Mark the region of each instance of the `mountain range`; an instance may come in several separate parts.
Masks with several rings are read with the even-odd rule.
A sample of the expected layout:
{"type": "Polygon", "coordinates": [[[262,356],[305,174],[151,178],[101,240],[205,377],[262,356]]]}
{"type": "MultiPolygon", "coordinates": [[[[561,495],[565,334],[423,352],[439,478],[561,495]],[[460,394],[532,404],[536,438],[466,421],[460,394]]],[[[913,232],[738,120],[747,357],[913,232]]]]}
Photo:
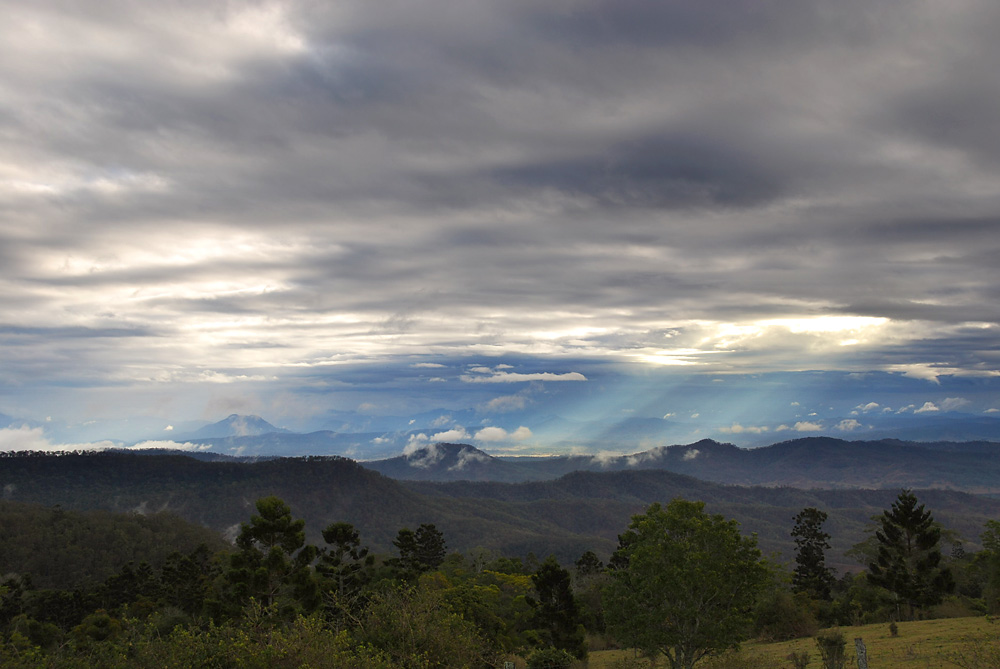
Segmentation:
{"type": "MultiPolygon", "coordinates": [[[[296,517],[305,518],[310,541],[321,543],[320,531],[332,522],[347,521],[359,528],[366,543],[378,551],[389,552],[397,530],[432,522],[444,533],[450,549],[464,552],[479,550],[514,556],[553,554],[568,564],[590,549],[607,559],[632,515],[642,512],[651,502],[666,502],[676,497],[705,501],[709,511],[739,520],[743,531],[757,533],[762,549],[788,561],[795,550],[789,535],[794,514],[810,505],[830,513],[826,529],[832,536],[828,562],[844,570],[859,566],[843,552],[865,538],[869,519],[891,504],[899,490],[800,490],[795,488],[722,485],[663,470],[599,472],[574,472],[553,480],[518,483],[460,481],[447,483],[393,480],[343,457],[205,461],[180,454],[144,454],[132,452],[103,452],[84,454],[19,454],[0,457],[0,481],[5,499],[82,510],[95,509],[144,514],[168,512],[219,531],[231,539],[253,512],[253,500],[275,494],[289,503],[296,517]]],[[[954,491],[922,490],[917,493],[940,522],[973,549],[986,520],[1000,517],[1000,499],[954,491]]]]}

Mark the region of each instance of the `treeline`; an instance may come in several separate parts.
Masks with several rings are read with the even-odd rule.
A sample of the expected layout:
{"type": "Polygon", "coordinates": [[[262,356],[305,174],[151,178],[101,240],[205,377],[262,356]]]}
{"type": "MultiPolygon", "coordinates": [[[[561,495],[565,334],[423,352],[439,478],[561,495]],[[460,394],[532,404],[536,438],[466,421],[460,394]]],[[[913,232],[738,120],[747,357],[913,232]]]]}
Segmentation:
{"type": "MultiPolygon", "coordinates": [[[[512,557],[481,549],[462,554],[448,551],[447,537],[431,522],[397,531],[391,553],[374,554],[351,523],[336,522],[324,527],[319,545],[306,542],[305,525],[278,496],[260,498],[230,547],[220,550],[208,544],[126,563],[104,578],[41,588],[30,573],[6,573],[0,586],[0,664],[5,667],[88,666],[121,667],[205,666],[222,667],[496,667],[505,659],[526,658],[529,667],[564,667],[595,649],[625,647],[668,660],[668,666],[689,669],[753,637],[779,640],[815,634],[822,627],[937,616],[1000,611],[1000,522],[988,521],[981,538],[983,550],[966,553],[910,491],[905,491],[873,522],[871,538],[854,549],[865,571],[837,576],[825,563],[830,536],[825,530],[826,513],[810,506],[788,520],[797,555],[791,569],[764,558],[754,537],[742,535],[736,522],[707,512],[703,503],[676,499],[665,507],[655,503],[626,527],[606,565],[593,550],[564,566],[554,558],[512,557]]],[[[70,516],[58,509],[37,509],[22,516],[42,524],[87,526],[88,518],[70,516]]],[[[183,534],[168,524],[148,530],[175,547],[183,534]]],[[[78,531],[53,535],[98,550],[78,531]]],[[[114,543],[114,539],[98,532],[99,541],[114,543]]],[[[26,519],[18,531],[33,532],[26,519]]]]}

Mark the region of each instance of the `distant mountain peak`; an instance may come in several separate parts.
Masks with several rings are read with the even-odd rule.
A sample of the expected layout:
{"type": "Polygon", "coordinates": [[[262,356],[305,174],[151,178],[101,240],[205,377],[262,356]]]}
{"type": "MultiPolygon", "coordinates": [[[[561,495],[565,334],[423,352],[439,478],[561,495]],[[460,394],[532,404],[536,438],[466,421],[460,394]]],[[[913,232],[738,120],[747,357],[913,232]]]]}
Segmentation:
{"type": "Polygon", "coordinates": [[[192,438],[217,438],[254,436],[273,433],[288,433],[288,430],[274,426],[264,419],[256,415],[241,415],[235,413],[220,421],[203,427],[193,433],[192,438]]]}

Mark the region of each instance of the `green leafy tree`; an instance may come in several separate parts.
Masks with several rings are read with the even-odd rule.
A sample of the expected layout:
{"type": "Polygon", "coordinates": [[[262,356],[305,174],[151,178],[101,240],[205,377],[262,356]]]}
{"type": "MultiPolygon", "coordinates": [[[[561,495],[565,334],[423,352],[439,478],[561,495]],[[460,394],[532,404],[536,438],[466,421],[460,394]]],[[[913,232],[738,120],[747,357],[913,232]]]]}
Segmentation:
{"type": "Polygon", "coordinates": [[[235,587],[239,599],[253,597],[266,607],[278,606],[287,607],[296,603],[308,610],[318,606],[318,591],[309,566],[318,553],[317,547],[305,545],[304,520],[293,520],[289,506],[275,495],[256,500],[257,514],[252,516],[250,522],[242,524],[236,543],[240,551],[232,556],[227,578],[235,587]]]}
{"type": "Polygon", "coordinates": [[[543,645],[567,651],[579,659],[586,657],[585,632],[582,622],[582,616],[573,594],[569,572],[560,566],[554,557],[550,555],[531,578],[536,592],[536,598],[528,598],[528,602],[534,609],[535,624],[543,645]]]}
{"type": "Polygon", "coordinates": [[[749,635],[753,622],[753,609],[757,596],[768,584],[771,576],[753,537],[743,537],[735,521],[704,513],[704,503],[675,499],[664,509],[656,502],[643,514],[634,516],[627,532],[621,539],[619,551],[627,567],[613,571],[605,593],[605,615],[609,630],[622,643],[639,649],[652,658],[663,654],[673,669],[689,669],[706,656],[734,647],[749,635]]]}
{"type": "Polygon", "coordinates": [[[954,582],[948,568],[941,565],[942,555],[940,549],[941,529],[935,525],[932,515],[910,490],[902,490],[889,510],[883,511],[876,534],[878,549],[876,559],[869,564],[869,582],[893,593],[897,599],[897,613],[905,604],[907,618],[912,619],[918,609],[942,602],[943,595],[954,589],[954,582]]]}
{"type": "Polygon", "coordinates": [[[831,536],[821,528],[829,516],[824,512],[809,506],[794,517],[795,525],[791,533],[796,545],[795,568],[792,581],[795,592],[804,592],[816,599],[829,601],[835,580],[831,570],[825,565],[825,551],[831,549],[828,541],[831,536]]]}

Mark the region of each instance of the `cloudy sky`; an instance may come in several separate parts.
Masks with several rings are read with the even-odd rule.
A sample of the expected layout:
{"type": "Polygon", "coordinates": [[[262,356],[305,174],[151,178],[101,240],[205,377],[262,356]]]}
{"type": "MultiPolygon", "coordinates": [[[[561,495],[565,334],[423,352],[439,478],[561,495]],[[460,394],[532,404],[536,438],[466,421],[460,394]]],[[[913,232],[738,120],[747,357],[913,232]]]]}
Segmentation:
{"type": "MultiPolygon", "coordinates": [[[[818,404],[855,383],[843,406],[960,406],[977,413],[1000,408],[1000,78],[1000,4],[991,0],[942,2],[767,0],[708,3],[685,0],[492,0],[396,2],[74,2],[1,0],[0,67],[0,411],[12,417],[70,423],[144,416],[158,423],[219,419],[230,412],[258,413],[277,423],[303,427],[336,410],[403,414],[438,407],[496,409],[562,397],[564,414],[572,397],[626,411],[671,414],[669,389],[681,398],[710,382],[734,384],[761,399],[754,379],[774,380],[782,407],[794,406],[799,377],[818,404]],[[913,384],[905,400],[880,394],[902,382],[913,384]]],[[[688,414],[714,411],[704,392],[705,407],[679,407],[688,414]]]]}

